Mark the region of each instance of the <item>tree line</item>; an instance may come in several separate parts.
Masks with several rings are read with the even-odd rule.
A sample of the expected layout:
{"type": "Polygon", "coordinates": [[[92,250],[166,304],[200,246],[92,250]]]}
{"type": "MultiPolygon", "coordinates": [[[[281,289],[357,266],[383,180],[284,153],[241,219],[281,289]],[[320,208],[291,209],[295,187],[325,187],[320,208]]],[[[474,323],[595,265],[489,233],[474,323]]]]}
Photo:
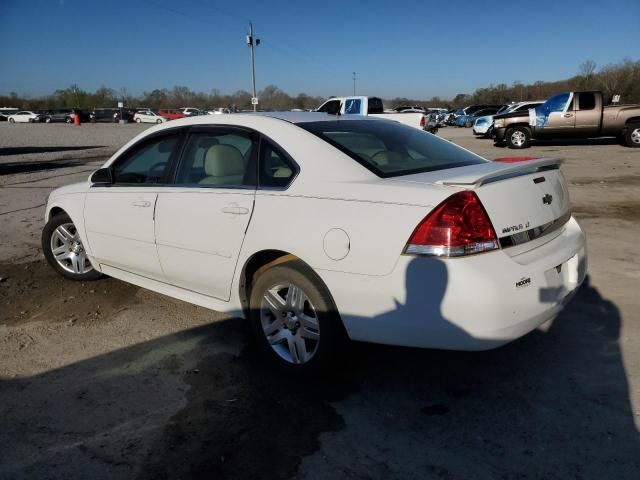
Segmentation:
{"type": "MultiPolygon", "coordinates": [[[[425,107],[439,107],[454,108],[472,104],[501,104],[514,101],[543,100],[560,91],[583,90],[602,90],[608,98],[616,94],[621,95],[621,103],[640,103],[640,61],[624,60],[616,64],[608,64],[598,70],[595,62],[588,60],[580,65],[578,74],[568,79],[553,82],[537,81],[531,84],[516,82],[509,86],[503,83],[478,89],[472,94],[461,93],[449,100],[436,97],[425,100],[398,97],[386,100],[384,105],[392,108],[401,105],[417,105],[425,107]]],[[[170,108],[186,107],[251,109],[251,94],[243,89],[231,94],[223,94],[217,88],[208,92],[196,92],[185,86],[175,86],[171,89],[154,89],[137,96],[130,94],[126,88],[114,89],[103,86],[92,93],[82,89],[75,83],[64,89],[60,89],[49,95],[30,98],[12,92],[8,95],[0,95],[0,105],[31,110],[67,108],[115,107],[119,101],[123,101],[127,107],[170,108]]],[[[293,97],[272,84],[259,91],[260,108],[269,110],[314,109],[326,99],[301,93],[293,97]]]]}

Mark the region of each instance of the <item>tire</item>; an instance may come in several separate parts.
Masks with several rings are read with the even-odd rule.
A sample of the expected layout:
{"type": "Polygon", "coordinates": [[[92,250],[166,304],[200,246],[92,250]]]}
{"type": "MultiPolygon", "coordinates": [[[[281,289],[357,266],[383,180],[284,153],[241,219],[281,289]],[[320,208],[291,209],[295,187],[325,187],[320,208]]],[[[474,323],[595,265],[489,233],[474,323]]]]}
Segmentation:
{"type": "Polygon", "coordinates": [[[521,126],[517,126],[508,130],[506,133],[505,138],[508,147],[512,149],[522,149],[530,147],[530,131],[528,127],[521,126]]]}
{"type": "Polygon", "coordinates": [[[78,281],[90,281],[100,279],[103,275],[94,269],[89,261],[74,224],[69,216],[65,213],[61,213],[50,218],[43,230],[41,239],[44,256],[52,268],[66,279],[78,281]]]}
{"type": "Polygon", "coordinates": [[[320,373],[335,365],[345,350],[346,334],[335,305],[327,288],[313,270],[302,262],[294,260],[267,268],[257,273],[252,284],[249,302],[250,308],[249,317],[252,331],[261,352],[278,367],[292,373],[320,373]],[[296,297],[301,303],[295,302],[296,297]]]}
{"type": "Polygon", "coordinates": [[[636,123],[628,126],[624,135],[624,139],[627,146],[633,148],[640,148],[640,124],[636,123]]]}
{"type": "Polygon", "coordinates": [[[15,120],[12,118],[10,118],[9,121],[9,123],[15,123],[15,120]]]}
{"type": "Polygon", "coordinates": [[[51,119],[52,118],[48,117],[45,119],[45,123],[51,123],[51,119]]]}
{"type": "Polygon", "coordinates": [[[161,124],[162,122],[162,120],[158,119],[156,122],[156,124],[161,124]]]}
{"type": "Polygon", "coordinates": [[[141,119],[139,118],[137,118],[136,121],[137,123],[141,123],[141,119]]]}

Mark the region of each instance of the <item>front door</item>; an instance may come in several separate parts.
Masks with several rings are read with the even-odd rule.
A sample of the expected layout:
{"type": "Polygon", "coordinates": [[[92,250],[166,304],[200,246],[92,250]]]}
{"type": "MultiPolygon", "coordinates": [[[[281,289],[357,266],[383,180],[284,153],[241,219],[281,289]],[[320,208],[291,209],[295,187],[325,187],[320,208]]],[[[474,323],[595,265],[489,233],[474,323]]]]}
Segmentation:
{"type": "Polygon", "coordinates": [[[134,146],[115,161],[112,167],[114,184],[107,186],[97,185],[90,188],[85,201],[85,226],[88,242],[93,256],[99,263],[158,280],[163,280],[163,275],[158,258],[155,242],[154,217],[158,194],[167,174],[172,157],[176,154],[180,136],[176,133],[166,133],[146,140],[134,146]]]}
{"type": "Polygon", "coordinates": [[[253,209],[255,196],[257,169],[255,165],[256,141],[254,135],[244,130],[231,127],[194,127],[189,135],[182,157],[176,171],[174,187],[162,190],[159,194],[156,206],[155,234],[159,258],[167,283],[226,301],[230,298],[231,285],[240,251],[253,209]]]}
{"type": "Polygon", "coordinates": [[[563,93],[553,97],[540,106],[535,108],[536,116],[536,137],[572,135],[575,125],[575,116],[573,106],[573,94],[569,93],[563,93]]]}

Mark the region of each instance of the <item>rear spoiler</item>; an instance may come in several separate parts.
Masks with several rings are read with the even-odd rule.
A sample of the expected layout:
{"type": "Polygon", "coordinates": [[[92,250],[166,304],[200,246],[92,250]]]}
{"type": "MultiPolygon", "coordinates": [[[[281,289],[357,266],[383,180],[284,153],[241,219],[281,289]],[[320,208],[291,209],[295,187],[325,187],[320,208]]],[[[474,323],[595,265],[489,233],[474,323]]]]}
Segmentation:
{"type": "Polygon", "coordinates": [[[506,163],[502,162],[488,162],[488,164],[481,164],[465,167],[463,172],[457,173],[458,168],[441,171],[444,178],[434,183],[448,186],[477,187],[487,183],[546,170],[558,169],[565,159],[549,158],[537,158],[535,159],[529,159],[517,162],[506,163]]]}

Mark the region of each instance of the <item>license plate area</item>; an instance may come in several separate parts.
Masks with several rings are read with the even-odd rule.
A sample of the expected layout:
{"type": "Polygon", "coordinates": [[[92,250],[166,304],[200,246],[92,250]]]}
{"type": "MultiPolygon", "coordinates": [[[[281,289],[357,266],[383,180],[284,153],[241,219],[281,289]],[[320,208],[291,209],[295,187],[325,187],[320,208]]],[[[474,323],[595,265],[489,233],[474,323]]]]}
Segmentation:
{"type": "Polygon", "coordinates": [[[546,286],[540,290],[540,298],[542,302],[549,303],[553,303],[561,301],[567,295],[575,289],[578,283],[579,270],[579,259],[577,254],[564,262],[544,272],[546,286]]]}

